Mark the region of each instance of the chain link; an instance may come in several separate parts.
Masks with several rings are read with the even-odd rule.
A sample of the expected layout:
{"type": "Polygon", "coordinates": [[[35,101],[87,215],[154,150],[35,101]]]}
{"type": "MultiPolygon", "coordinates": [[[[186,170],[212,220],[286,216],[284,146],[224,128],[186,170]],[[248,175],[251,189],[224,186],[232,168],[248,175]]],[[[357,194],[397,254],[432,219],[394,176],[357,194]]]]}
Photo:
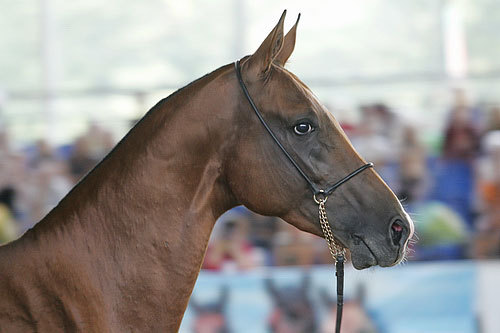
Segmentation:
{"type": "Polygon", "coordinates": [[[340,256],[344,257],[346,250],[343,246],[337,243],[333,235],[329,224],[326,210],[325,205],[327,197],[319,198],[319,199],[315,198],[315,200],[318,204],[319,210],[319,218],[321,227],[330,252],[335,262],[337,262],[337,258],[340,256]]]}

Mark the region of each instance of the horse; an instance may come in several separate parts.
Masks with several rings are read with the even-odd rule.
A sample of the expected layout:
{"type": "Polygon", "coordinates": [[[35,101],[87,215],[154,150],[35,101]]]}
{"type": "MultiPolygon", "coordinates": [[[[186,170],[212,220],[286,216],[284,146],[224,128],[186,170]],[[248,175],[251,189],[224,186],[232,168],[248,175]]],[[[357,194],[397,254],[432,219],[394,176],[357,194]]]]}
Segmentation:
{"type": "MultiPolygon", "coordinates": [[[[277,216],[304,231],[322,236],[317,204],[313,200],[308,186],[257,119],[242,91],[234,64],[227,64],[193,82],[157,103],[95,168],[82,179],[44,218],[17,240],[0,247],[0,331],[5,332],[155,332],[159,331],[174,332],[178,330],[201,266],[214,223],[221,214],[233,207],[243,205],[260,215],[277,216]]],[[[326,110],[308,87],[284,66],[294,49],[298,19],[286,36],[284,32],[285,10],[276,25],[254,53],[241,59],[241,77],[269,125],[301,167],[318,186],[327,184],[365,163],[355,150],[331,113],[326,110]]],[[[413,224],[395,195],[371,167],[337,189],[325,204],[325,211],[331,217],[330,226],[338,243],[349,249],[354,268],[361,269],[376,265],[393,266],[401,261],[413,231],[413,224]]]]}
{"type": "Polygon", "coordinates": [[[288,286],[278,289],[270,278],[265,281],[266,290],[272,299],[274,306],[268,320],[269,331],[275,333],[284,333],[317,332],[317,326],[313,303],[310,297],[310,275],[304,275],[301,282],[295,286],[288,286]]]}

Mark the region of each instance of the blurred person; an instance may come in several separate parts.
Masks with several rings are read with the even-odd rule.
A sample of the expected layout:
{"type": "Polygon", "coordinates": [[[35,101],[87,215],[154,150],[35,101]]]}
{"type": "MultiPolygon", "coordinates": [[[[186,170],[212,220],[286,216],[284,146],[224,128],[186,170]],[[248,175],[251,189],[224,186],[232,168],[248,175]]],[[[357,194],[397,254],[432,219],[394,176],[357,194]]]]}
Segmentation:
{"type": "Polygon", "coordinates": [[[29,163],[31,167],[36,169],[39,165],[46,161],[52,161],[56,159],[55,153],[53,148],[46,140],[42,139],[36,142],[35,147],[33,154],[30,159],[30,163],[29,163]]]}
{"type": "Polygon", "coordinates": [[[0,157],[4,158],[5,154],[9,154],[11,152],[10,148],[8,135],[6,130],[0,127],[0,157]]]}
{"type": "Polygon", "coordinates": [[[361,121],[352,139],[352,143],[361,156],[367,160],[373,161],[379,168],[386,164],[397,160],[396,149],[393,149],[397,143],[394,139],[394,135],[398,130],[396,118],[389,108],[382,104],[373,104],[375,105],[363,106],[360,107],[361,115],[361,121]]]}
{"type": "Polygon", "coordinates": [[[474,257],[479,258],[487,258],[500,257],[500,130],[495,130],[487,133],[484,137],[482,141],[483,150],[486,154],[478,161],[477,178],[478,208],[481,214],[476,224],[476,234],[474,239],[473,252],[474,257]]]}
{"type": "Polygon", "coordinates": [[[36,171],[29,167],[29,158],[27,153],[16,153],[13,159],[9,162],[11,167],[11,171],[9,175],[10,180],[15,192],[13,207],[12,211],[17,224],[20,231],[23,232],[33,225],[33,223],[38,221],[33,219],[31,215],[33,208],[34,193],[36,192],[36,185],[33,181],[33,175],[36,171]]]}
{"type": "Polygon", "coordinates": [[[36,169],[33,172],[31,180],[32,182],[31,195],[31,220],[34,224],[44,217],[50,210],[54,208],[65,195],[71,190],[72,186],[67,166],[63,161],[53,160],[47,160],[40,163],[36,169]]]}
{"type": "Polygon", "coordinates": [[[13,210],[15,192],[13,188],[5,188],[0,191],[0,244],[2,244],[14,240],[18,235],[18,229],[16,224],[12,213],[14,209],[13,210]]]}
{"type": "Polygon", "coordinates": [[[427,156],[425,148],[420,142],[415,127],[408,125],[403,128],[402,133],[403,137],[401,141],[401,145],[399,153],[399,166],[398,170],[399,180],[399,184],[397,192],[398,197],[403,200],[406,204],[410,204],[418,200],[423,198],[426,190],[426,182],[428,177],[426,160],[427,156]]]}
{"type": "Polygon", "coordinates": [[[39,140],[36,144],[35,148],[31,155],[18,155],[10,160],[11,171],[9,174],[9,178],[18,194],[19,200],[16,205],[20,208],[19,214],[23,222],[22,230],[30,227],[48,213],[68,192],[71,188],[71,184],[65,162],[58,159],[52,146],[46,140],[39,140]]]}
{"type": "Polygon", "coordinates": [[[230,331],[227,316],[227,306],[229,295],[229,291],[227,286],[220,287],[218,298],[208,303],[197,302],[196,297],[192,297],[189,302],[189,308],[193,310],[195,314],[195,318],[193,319],[192,330],[193,333],[229,333],[230,331]]]}
{"type": "Polygon", "coordinates": [[[8,134],[6,130],[0,128],[0,190],[3,188],[12,186],[11,182],[12,182],[13,165],[13,161],[15,158],[15,153],[11,149],[8,134]]]}
{"type": "Polygon", "coordinates": [[[273,333],[291,333],[316,332],[317,328],[315,310],[310,296],[311,282],[311,278],[306,272],[301,281],[296,285],[291,285],[278,288],[270,278],[265,281],[266,290],[273,302],[273,308],[268,318],[269,331],[273,333]]]}
{"type": "Polygon", "coordinates": [[[4,203],[4,207],[2,216],[4,221],[8,220],[17,224],[17,221],[21,214],[21,213],[18,209],[18,205],[17,201],[19,196],[19,188],[24,180],[21,174],[25,169],[24,160],[23,155],[15,152],[11,150],[8,136],[6,131],[0,129],[0,192],[5,194],[4,199],[9,201],[4,203]]]}
{"type": "Polygon", "coordinates": [[[470,106],[464,89],[455,89],[453,93],[454,100],[450,110],[444,132],[443,153],[444,158],[470,162],[475,157],[479,151],[479,142],[480,124],[481,118],[479,114],[479,110],[470,106]]]}
{"type": "Polygon", "coordinates": [[[450,208],[459,213],[466,222],[470,231],[474,228],[474,192],[475,188],[474,183],[474,163],[480,152],[480,142],[479,117],[476,110],[468,105],[463,91],[459,90],[455,92],[455,102],[451,109],[448,121],[445,127],[441,158],[435,171],[434,188],[432,195],[433,199],[443,202],[450,208]]]}
{"type": "Polygon", "coordinates": [[[111,151],[115,144],[112,133],[102,128],[96,123],[91,123],[87,131],[81,136],[75,140],[69,159],[70,172],[74,183],[77,182],[91,170],[111,151]]]}
{"type": "Polygon", "coordinates": [[[87,131],[83,136],[83,138],[86,142],[89,156],[94,160],[99,161],[106,156],[115,144],[111,133],[100,126],[97,123],[93,122],[87,131]]]}
{"type": "Polygon", "coordinates": [[[279,230],[276,234],[273,244],[274,252],[274,261],[277,266],[288,266],[293,265],[310,266],[319,262],[320,260],[321,264],[325,258],[326,245],[324,239],[318,237],[308,233],[304,233],[295,227],[286,223],[280,223],[279,230]]]}
{"type": "Polygon", "coordinates": [[[68,161],[69,165],[70,173],[72,177],[73,183],[76,183],[92,169],[99,161],[93,158],[89,148],[88,142],[82,137],[80,137],[74,142],[72,151],[68,161]]]}
{"type": "Polygon", "coordinates": [[[247,224],[245,219],[241,218],[237,220],[225,220],[219,231],[219,234],[208,246],[203,265],[203,269],[214,270],[230,271],[239,270],[245,270],[255,267],[255,258],[252,246],[248,239],[247,224]]]}
{"type": "Polygon", "coordinates": [[[264,216],[247,211],[249,222],[250,232],[249,236],[252,244],[256,251],[261,251],[257,255],[261,256],[260,261],[263,265],[270,266],[274,266],[274,258],[273,254],[274,248],[274,244],[273,244],[275,236],[278,231],[280,222],[279,218],[270,216],[264,216]]]}
{"type": "Polygon", "coordinates": [[[500,106],[495,106],[489,112],[487,121],[484,127],[486,133],[492,131],[496,131],[500,130],[500,106]]]}
{"type": "Polygon", "coordinates": [[[470,121],[469,109],[464,107],[460,107],[452,110],[449,121],[445,129],[443,147],[443,154],[444,158],[469,162],[473,160],[477,155],[479,151],[479,133],[476,126],[470,121]]]}
{"type": "MultiPolygon", "coordinates": [[[[365,291],[363,285],[358,285],[356,289],[356,295],[352,298],[346,298],[344,301],[342,326],[342,333],[376,333],[377,331],[376,327],[366,308],[365,302],[365,291]]],[[[325,318],[322,322],[320,332],[323,333],[329,333],[335,331],[337,307],[337,302],[335,298],[331,296],[327,290],[322,290],[319,296],[324,306],[327,310],[327,314],[325,318]]]]}
{"type": "Polygon", "coordinates": [[[374,103],[369,109],[370,115],[366,121],[373,122],[375,132],[379,135],[384,136],[390,139],[392,138],[391,142],[392,141],[399,136],[401,125],[399,124],[399,120],[397,116],[386,104],[382,103],[374,103]]]}

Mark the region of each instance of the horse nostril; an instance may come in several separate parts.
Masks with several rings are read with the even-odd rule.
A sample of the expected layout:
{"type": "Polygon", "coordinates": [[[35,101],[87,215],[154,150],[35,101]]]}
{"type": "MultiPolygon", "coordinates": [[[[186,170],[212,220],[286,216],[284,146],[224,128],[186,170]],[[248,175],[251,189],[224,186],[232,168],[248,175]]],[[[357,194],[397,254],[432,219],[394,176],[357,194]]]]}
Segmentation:
{"type": "Polygon", "coordinates": [[[403,229],[403,225],[402,221],[398,219],[399,220],[395,220],[391,226],[391,236],[393,244],[396,246],[400,245],[401,237],[402,239],[403,229]]]}

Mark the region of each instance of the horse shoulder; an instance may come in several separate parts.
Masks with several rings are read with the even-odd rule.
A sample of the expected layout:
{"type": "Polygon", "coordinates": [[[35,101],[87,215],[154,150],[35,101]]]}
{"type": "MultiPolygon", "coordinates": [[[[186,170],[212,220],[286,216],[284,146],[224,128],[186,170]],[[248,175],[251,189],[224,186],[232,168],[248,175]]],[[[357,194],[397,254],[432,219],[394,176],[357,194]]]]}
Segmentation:
{"type": "Polygon", "coordinates": [[[79,268],[79,261],[67,258],[61,253],[56,255],[47,247],[39,249],[29,245],[23,239],[0,248],[0,313],[0,332],[51,332],[62,331],[85,332],[95,332],[112,331],[106,313],[106,307],[92,280],[85,271],[79,268]]]}

